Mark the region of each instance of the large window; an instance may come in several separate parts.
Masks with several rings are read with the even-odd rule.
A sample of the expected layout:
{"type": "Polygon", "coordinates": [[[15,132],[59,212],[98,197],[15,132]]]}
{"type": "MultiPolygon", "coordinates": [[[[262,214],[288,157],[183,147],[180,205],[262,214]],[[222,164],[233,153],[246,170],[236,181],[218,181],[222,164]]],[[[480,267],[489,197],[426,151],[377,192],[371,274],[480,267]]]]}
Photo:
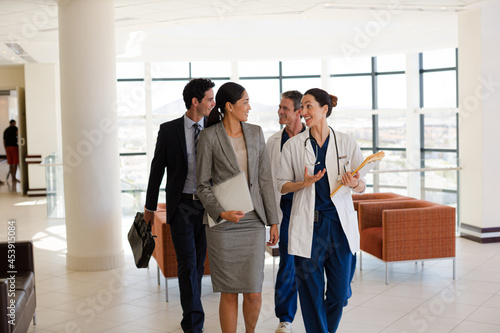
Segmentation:
{"type": "MultiPolygon", "coordinates": [[[[382,150],[386,152],[385,164],[393,164],[405,158],[406,142],[406,60],[405,55],[398,54],[387,56],[357,58],[347,62],[342,59],[333,59],[330,63],[330,90],[339,97],[338,105],[331,123],[334,128],[348,133],[355,137],[366,155],[382,150]]],[[[402,192],[406,191],[407,175],[402,172],[389,175],[372,176],[368,179],[370,191],[383,191],[402,192]]]]}
{"type": "Polygon", "coordinates": [[[266,139],[279,129],[277,113],[281,93],[288,90],[298,90],[304,93],[307,89],[317,87],[325,89],[338,97],[338,104],[328,122],[334,129],[350,134],[357,140],[365,156],[381,150],[386,152],[383,168],[395,170],[408,170],[408,159],[407,148],[417,143],[420,151],[420,167],[436,170],[412,174],[407,171],[369,174],[367,178],[369,185],[368,192],[393,192],[408,195],[408,183],[416,184],[410,178],[417,174],[420,178],[422,198],[454,206],[458,203],[457,180],[457,171],[438,170],[458,165],[457,126],[457,49],[446,49],[420,53],[419,72],[420,89],[419,96],[411,96],[412,100],[420,99],[420,108],[416,110],[408,106],[407,67],[405,53],[353,58],[348,63],[344,58],[271,61],[242,61],[238,62],[216,61],[139,63],[121,63],[117,64],[118,90],[119,142],[122,180],[135,187],[146,189],[149,172],[149,162],[153,156],[158,129],[161,123],[180,117],[186,110],[182,97],[182,90],[189,80],[196,77],[211,78],[216,84],[214,92],[226,81],[235,80],[244,86],[249,93],[251,108],[249,122],[259,124],[263,129],[266,139]],[[416,112],[420,113],[420,117],[408,117],[416,112]],[[414,123],[407,124],[410,118],[414,123]]]}

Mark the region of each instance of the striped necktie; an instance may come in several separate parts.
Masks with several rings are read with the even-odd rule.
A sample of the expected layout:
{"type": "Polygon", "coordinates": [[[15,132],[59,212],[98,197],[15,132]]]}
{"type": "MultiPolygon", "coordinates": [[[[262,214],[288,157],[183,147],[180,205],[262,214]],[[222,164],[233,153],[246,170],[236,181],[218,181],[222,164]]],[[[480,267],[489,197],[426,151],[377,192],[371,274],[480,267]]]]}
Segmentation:
{"type": "Polygon", "coordinates": [[[194,137],[195,149],[196,147],[199,139],[199,135],[201,130],[201,125],[197,123],[195,123],[193,124],[194,132],[194,137]]]}

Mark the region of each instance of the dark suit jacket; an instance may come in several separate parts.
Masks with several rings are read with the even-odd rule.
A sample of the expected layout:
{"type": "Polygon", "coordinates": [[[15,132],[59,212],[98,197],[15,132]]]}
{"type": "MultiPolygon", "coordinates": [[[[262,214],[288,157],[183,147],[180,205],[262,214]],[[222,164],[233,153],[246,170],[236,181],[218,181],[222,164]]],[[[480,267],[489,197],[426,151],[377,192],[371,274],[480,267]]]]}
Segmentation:
{"type": "Polygon", "coordinates": [[[167,223],[170,223],[172,217],[175,213],[179,203],[181,194],[183,191],[188,169],[187,160],[187,153],[184,126],[184,121],[183,116],[177,119],[161,124],[158,134],[154,156],[152,161],[145,206],[148,210],[155,211],[157,206],[159,190],[164,173],[167,172],[166,197],[167,223]]]}

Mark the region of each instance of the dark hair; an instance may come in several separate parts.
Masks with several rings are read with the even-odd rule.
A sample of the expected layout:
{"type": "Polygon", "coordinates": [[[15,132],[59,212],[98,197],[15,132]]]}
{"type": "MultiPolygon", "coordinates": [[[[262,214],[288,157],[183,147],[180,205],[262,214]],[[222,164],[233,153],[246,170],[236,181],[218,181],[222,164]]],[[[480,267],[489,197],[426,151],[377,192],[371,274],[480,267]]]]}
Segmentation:
{"type": "Polygon", "coordinates": [[[301,100],[303,96],[299,91],[295,90],[291,90],[283,93],[281,95],[282,98],[287,98],[291,100],[294,104],[294,111],[300,109],[301,107],[301,100]]]}
{"type": "Polygon", "coordinates": [[[227,82],[221,86],[218,90],[215,98],[216,104],[212,110],[208,117],[207,124],[207,128],[219,122],[224,118],[225,112],[225,106],[227,102],[234,104],[241,98],[245,89],[244,87],[234,82],[227,82]]]}
{"type": "Polygon", "coordinates": [[[210,79],[199,78],[193,79],[184,87],[183,94],[183,98],[187,109],[191,108],[192,102],[192,98],[197,98],[198,101],[201,102],[205,95],[205,92],[209,90],[215,86],[215,85],[210,79]]]}
{"type": "Polygon", "coordinates": [[[331,116],[332,108],[336,107],[338,98],[336,96],[332,95],[321,89],[317,88],[313,88],[308,90],[303,94],[306,95],[312,95],[314,98],[319,104],[322,108],[324,105],[328,105],[328,110],[326,116],[327,117],[331,116]]]}
{"type": "Polygon", "coordinates": [[[9,124],[13,125],[11,124],[15,123],[17,122],[13,119],[11,119],[9,123],[9,124]]]}

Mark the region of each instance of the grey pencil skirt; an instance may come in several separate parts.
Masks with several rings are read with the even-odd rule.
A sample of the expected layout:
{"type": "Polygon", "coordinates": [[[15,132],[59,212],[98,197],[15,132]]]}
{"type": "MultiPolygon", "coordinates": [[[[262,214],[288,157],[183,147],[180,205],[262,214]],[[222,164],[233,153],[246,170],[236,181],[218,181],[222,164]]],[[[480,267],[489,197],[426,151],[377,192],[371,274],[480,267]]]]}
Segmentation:
{"type": "Polygon", "coordinates": [[[253,211],[246,214],[238,223],[226,222],[221,223],[213,227],[206,226],[206,232],[211,279],[214,292],[233,293],[258,293],[262,291],[262,287],[264,276],[265,242],[265,226],[256,213],[253,211]]]}

